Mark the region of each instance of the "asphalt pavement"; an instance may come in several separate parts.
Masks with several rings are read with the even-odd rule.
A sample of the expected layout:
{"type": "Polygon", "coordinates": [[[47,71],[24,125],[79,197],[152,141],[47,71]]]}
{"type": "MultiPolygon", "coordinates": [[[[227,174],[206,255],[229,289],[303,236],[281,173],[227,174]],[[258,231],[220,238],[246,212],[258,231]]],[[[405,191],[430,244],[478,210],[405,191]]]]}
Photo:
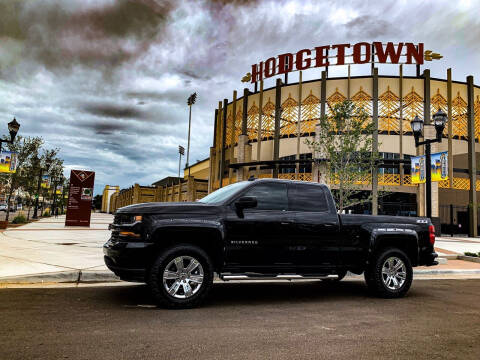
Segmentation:
{"type": "Polygon", "coordinates": [[[337,284],[326,284],[320,281],[268,283],[219,283],[214,285],[212,294],[204,307],[188,310],[168,310],[155,308],[146,286],[132,285],[87,286],[48,288],[12,288],[0,289],[0,359],[103,359],[375,359],[478,359],[480,352],[480,301],[480,279],[456,280],[415,280],[407,298],[388,300],[371,297],[362,281],[343,281],[337,284]]]}

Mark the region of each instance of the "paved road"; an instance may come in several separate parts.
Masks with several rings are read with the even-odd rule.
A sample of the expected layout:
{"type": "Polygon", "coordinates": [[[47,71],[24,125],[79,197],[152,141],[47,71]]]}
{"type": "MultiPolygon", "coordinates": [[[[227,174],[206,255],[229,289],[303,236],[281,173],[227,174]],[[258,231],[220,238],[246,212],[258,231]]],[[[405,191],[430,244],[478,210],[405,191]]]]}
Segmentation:
{"type": "Polygon", "coordinates": [[[209,302],[202,308],[187,310],[167,310],[154,308],[146,286],[114,286],[66,288],[0,289],[0,359],[207,359],[407,359],[478,359],[480,351],[480,301],[480,280],[416,280],[407,298],[396,300],[377,299],[369,296],[362,281],[346,281],[335,285],[327,285],[321,282],[281,283],[226,283],[216,284],[209,302]]]}

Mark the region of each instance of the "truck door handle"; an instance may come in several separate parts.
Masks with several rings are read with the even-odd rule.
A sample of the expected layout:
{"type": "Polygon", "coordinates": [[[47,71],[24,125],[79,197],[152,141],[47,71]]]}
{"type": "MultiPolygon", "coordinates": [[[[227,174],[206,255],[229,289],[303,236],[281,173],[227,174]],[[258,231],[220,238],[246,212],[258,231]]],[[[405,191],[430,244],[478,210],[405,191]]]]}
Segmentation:
{"type": "Polygon", "coordinates": [[[325,222],[324,227],[333,227],[337,225],[334,223],[326,223],[325,222]]]}
{"type": "Polygon", "coordinates": [[[282,224],[280,225],[289,225],[293,223],[294,222],[289,222],[285,221],[280,223],[282,224]]]}

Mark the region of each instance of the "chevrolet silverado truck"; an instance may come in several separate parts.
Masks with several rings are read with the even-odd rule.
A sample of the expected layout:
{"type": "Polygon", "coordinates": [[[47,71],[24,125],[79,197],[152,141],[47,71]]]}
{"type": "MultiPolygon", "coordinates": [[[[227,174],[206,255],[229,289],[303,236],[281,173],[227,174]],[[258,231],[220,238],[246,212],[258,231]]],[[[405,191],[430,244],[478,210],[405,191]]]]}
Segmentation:
{"type": "Polygon", "coordinates": [[[118,209],[110,227],[111,237],[104,246],[104,259],[107,267],[123,280],[148,283],[158,305],[173,308],[194,307],[204,300],[212,286],[215,272],[221,280],[290,279],[320,279],[332,281],[341,280],[347,273],[364,274],[367,286],[379,297],[396,298],[404,296],[411,286],[413,275],[412,267],[423,265],[437,265],[434,248],[435,230],[429,218],[338,214],[329,188],[321,184],[306,182],[270,179],[251,179],[224,187],[195,202],[135,204],[118,209]]]}

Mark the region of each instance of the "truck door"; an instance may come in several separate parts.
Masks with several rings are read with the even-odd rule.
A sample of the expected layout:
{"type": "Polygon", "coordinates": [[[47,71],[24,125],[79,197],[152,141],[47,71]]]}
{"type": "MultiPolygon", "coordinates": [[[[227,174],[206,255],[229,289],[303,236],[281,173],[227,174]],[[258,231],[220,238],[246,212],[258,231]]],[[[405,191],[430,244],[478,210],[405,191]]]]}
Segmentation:
{"type": "Polygon", "coordinates": [[[288,246],[292,236],[292,228],[295,215],[288,211],[287,183],[261,182],[249,188],[242,196],[252,196],[257,198],[257,208],[243,209],[243,218],[236,213],[233,203],[226,217],[226,226],[227,266],[239,267],[249,270],[261,271],[262,266],[269,271],[273,271],[278,268],[293,268],[293,260],[288,255],[288,246]]]}
{"type": "Polygon", "coordinates": [[[295,213],[295,227],[294,231],[296,235],[295,245],[291,248],[297,270],[300,272],[311,273],[327,271],[335,269],[338,264],[339,254],[339,222],[337,213],[332,204],[329,204],[328,199],[331,195],[323,186],[310,184],[297,184],[290,184],[289,197],[289,209],[295,213]]]}

